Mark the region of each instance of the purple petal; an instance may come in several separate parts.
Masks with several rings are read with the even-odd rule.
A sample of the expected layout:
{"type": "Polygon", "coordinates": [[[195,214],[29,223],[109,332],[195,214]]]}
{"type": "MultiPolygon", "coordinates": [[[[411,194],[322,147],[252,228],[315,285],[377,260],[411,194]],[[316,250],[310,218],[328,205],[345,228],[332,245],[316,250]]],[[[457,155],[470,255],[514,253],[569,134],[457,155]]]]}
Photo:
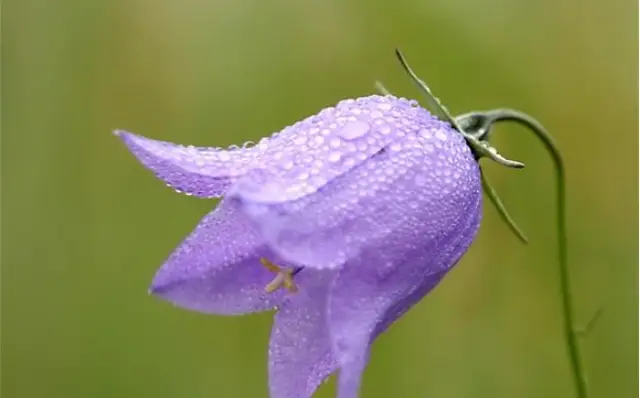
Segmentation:
{"type": "Polygon", "coordinates": [[[335,356],[340,364],[340,375],[338,381],[338,398],[354,398],[358,396],[362,373],[367,363],[369,348],[374,339],[430,291],[453,266],[467,249],[475,235],[480,221],[480,195],[475,201],[462,209],[462,214],[450,228],[445,229],[433,239],[427,239],[422,247],[415,247],[405,251],[395,250],[402,242],[402,236],[393,236],[389,242],[389,249],[384,247],[367,249],[358,260],[348,263],[340,270],[331,290],[329,302],[329,323],[335,356]]]}
{"type": "MultiPolygon", "coordinates": [[[[424,268],[431,269],[440,269],[434,273],[425,275],[420,284],[406,296],[401,299],[396,301],[393,306],[387,310],[383,319],[376,327],[375,337],[386,331],[389,326],[403,315],[416,303],[436,287],[443,277],[458,263],[460,259],[471,245],[481,221],[482,213],[478,211],[471,213],[464,224],[460,224],[457,230],[458,234],[428,247],[426,253],[438,252],[440,254],[423,260],[425,265],[431,264],[424,268]]],[[[480,202],[481,198],[479,196],[477,206],[480,206],[480,202]]]]}
{"type": "Polygon", "coordinates": [[[310,117],[284,130],[280,145],[274,145],[272,154],[265,157],[265,161],[260,170],[255,170],[242,178],[234,188],[234,194],[245,200],[260,203],[280,203],[295,200],[315,192],[334,179],[348,172],[377,154],[395,140],[406,135],[406,129],[396,123],[398,117],[411,118],[418,114],[428,116],[424,110],[414,106],[414,102],[388,97],[374,96],[357,100],[346,100],[337,104],[335,108],[326,108],[315,116],[310,117]]]}
{"type": "Polygon", "coordinates": [[[197,227],[174,252],[154,277],[150,290],[154,294],[187,309],[208,313],[231,315],[268,310],[282,303],[288,294],[282,290],[271,293],[264,293],[265,286],[274,279],[274,274],[262,266],[259,260],[262,256],[273,261],[277,258],[264,244],[253,227],[241,213],[228,203],[224,201],[201,221],[197,227]]]}
{"type": "Polygon", "coordinates": [[[114,133],[121,137],[131,151],[143,165],[152,171],[162,180],[174,189],[200,197],[207,198],[218,197],[224,194],[233,182],[248,171],[254,165],[258,150],[254,148],[225,150],[218,148],[183,146],[167,142],[154,140],[119,130],[114,133]]]}
{"type": "MultiPolygon", "coordinates": [[[[421,115],[408,110],[404,113],[398,111],[393,123],[396,139],[382,151],[326,184],[318,191],[293,200],[265,203],[260,195],[248,194],[245,188],[246,177],[263,177],[262,192],[268,200],[278,195],[269,188],[271,183],[285,184],[278,179],[271,178],[270,170],[255,170],[239,181],[230,191],[230,198],[240,203],[246,214],[256,222],[272,249],[284,258],[298,265],[317,268],[334,268],[355,257],[367,246],[386,246],[390,237],[398,234],[402,236],[400,249],[405,251],[422,245],[448,226],[453,224],[467,205],[480,195],[479,167],[462,137],[444,123],[434,119],[424,111],[421,115]]],[[[384,114],[385,120],[391,120],[392,114],[384,114]]]]}
{"type": "Polygon", "coordinates": [[[331,341],[326,321],[326,309],[328,290],[331,280],[335,275],[330,271],[303,270],[296,279],[300,289],[296,296],[282,305],[276,314],[269,347],[269,384],[272,398],[310,398],[316,389],[338,366],[332,354],[331,341]]]}

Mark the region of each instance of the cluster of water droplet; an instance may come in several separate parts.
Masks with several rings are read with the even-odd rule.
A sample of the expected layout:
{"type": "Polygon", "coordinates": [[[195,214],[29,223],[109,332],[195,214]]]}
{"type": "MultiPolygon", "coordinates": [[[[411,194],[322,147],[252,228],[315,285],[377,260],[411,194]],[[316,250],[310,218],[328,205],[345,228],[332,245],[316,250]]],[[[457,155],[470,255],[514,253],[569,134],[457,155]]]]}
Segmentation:
{"type": "MultiPolygon", "coordinates": [[[[429,233],[438,233],[460,210],[460,202],[466,205],[467,195],[479,189],[477,165],[463,137],[445,123],[437,119],[413,102],[393,97],[372,96],[356,100],[347,100],[287,128],[269,142],[267,153],[280,154],[272,166],[250,173],[240,180],[234,193],[250,204],[252,215],[268,227],[270,236],[280,245],[298,253],[315,253],[313,258],[317,263],[326,256],[328,267],[338,266],[365,245],[393,234],[400,228],[413,236],[416,230],[424,236],[405,240],[409,251],[416,245],[415,240],[429,239],[429,233]],[[329,238],[323,242],[323,233],[329,238]]],[[[274,159],[266,154],[264,159],[274,159]]]]}

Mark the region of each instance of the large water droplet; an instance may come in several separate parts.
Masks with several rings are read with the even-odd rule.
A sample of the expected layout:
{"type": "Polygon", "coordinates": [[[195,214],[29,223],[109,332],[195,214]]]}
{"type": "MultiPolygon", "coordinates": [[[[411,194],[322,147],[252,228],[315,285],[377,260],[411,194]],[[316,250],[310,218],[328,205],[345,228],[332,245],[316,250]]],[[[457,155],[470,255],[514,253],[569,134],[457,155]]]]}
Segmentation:
{"type": "Polygon", "coordinates": [[[337,152],[333,152],[329,154],[328,159],[329,161],[334,163],[340,161],[341,157],[341,153],[337,152]]]}
{"type": "Polygon", "coordinates": [[[348,140],[353,140],[359,138],[363,136],[368,132],[370,128],[369,124],[361,121],[357,121],[352,123],[347,124],[339,133],[339,135],[348,140]]]}

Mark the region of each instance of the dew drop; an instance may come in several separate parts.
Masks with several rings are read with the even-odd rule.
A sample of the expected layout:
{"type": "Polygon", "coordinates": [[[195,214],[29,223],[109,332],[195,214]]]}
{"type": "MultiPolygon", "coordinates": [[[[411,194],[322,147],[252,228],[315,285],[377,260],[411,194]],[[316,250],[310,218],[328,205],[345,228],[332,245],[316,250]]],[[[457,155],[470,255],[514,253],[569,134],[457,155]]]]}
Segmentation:
{"type": "Polygon", "coordinates": [[[447,139],[447,135],[441,130],[436,130],[435,135],[436,138],[442,141],[446,141],[447,139]]]}
{"type": "Polygon", "coordinates": [[[419,132],[420,136],[421,136],[425,138],[431,138],[432,136],[432,132],[430,130],[426,129],[421,129],[419,132]]]}
{"type": "Polygon", "coordinates": [[[423,186],[426,184],[427,178],[423,175],[419,174],[414,177],[414,183],[418,186],[423,186]]]}
{"type": "Polygon", "coordinates": [[[341,158],[341,154],[338,152],[331,152],[328,157],[328,160],[333,163],[339,162],[341,158]]]}
{"type": "Polygon", "coordinates": [[[359,138],[363,136],[368,132],[370,128],[369,124],[364,122],[357,121],[347,124],[339,133],[339,135],[348,140],[353,140],[359,138]]]}

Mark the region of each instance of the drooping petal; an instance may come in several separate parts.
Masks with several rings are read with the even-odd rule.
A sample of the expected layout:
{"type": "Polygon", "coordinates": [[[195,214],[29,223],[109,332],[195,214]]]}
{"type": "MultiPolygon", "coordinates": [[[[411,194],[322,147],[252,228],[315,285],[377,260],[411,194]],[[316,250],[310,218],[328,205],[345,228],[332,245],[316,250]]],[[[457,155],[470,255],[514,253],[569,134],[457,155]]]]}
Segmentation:
{"type": "Polygon", "coordinates": [[[307,269],[302,271],[296,279],[300,289],[296,296],[282,304],[275,317],[269,347],[269,384],[271,398],[310,398],[318,386],[333,372],[337,369],[337,363],[333,356],[330,336],[327,324],[327,297],[330,283],[335,274],[331,271],[307,269]]]}
{"type": "MultiPolygon", "coordinates": [[[[423,109],[397,106],[388,112],[381,112],[381,117],[392,132],[388,135],[395,137],[392,142],[339,176],[335,176],[319,188],[313,184],[301,189],[308,193],[303,196],[291,196],[285,192],[291,187],[299,187],[299,181],[312,178],[311,171],[301,171],[296,180],[271,169],[254,170],[241,179],[229,192],[230,199],[238,202],[248,216],[255,221],[268,243],[279,255],[301,266],[320,268],[335,268],[354,257],[367,246],[378,245],[385,246],[390,234],[401,234],[405,238],[401,244],[408,250],[430,239],[444,227],[452,224],[459,215],[459,209],[480,192],[479,168],[463,138],[446,124],[434,118],[423,109]]],[[[379,126],[373,122],[370,134],[380,134],[379,126]]],[[[318,159],[330,165],[330,154],[318,159]]]]}
{"type": "Polygon", "coordinates": [[[394,123],[396,115],[414,115],[422,111],[411,102],[390,97],[373,96],[366,99],[341,101],[335,108],[326,108],[316,115],[308,118],[284,130],[282,135],[287,138],[286,145],[274,146],[281,153],[278,161],[263,165],[240,180],[238,185],[234,187],[234,194],[243,199],[260,203],[279,203],[291,201],[316,192],[332,180],[348,172],[376,154],[396,139],[405,135],[405,132],[394,123]]]}
{"type": "Polygon", "coordinates": [[[254,166],[258,151],[254,148],[240,148],[225,150],[220,148],[184,146],[162,141],[155,140],[118,130],[116,134],[121,137],[130,150],[139,160],[146,167],[156,174],[156,176],[174,189],[203,198],[210,198],[222,196],[236,179],[243,175],[254,166]]]}
{"type": "Polygon", "coordinates": [[[369,349],[374,339],[437,285],[446,272],[453,266],[467,249],[476,233],[481,218],[478,209],[481,197],[477,196],[475,200],[460,210],[463,216],[457,218],[455,222],[432,239],[425,240],[424,246],[411,248],[404,252],[394,252],[392,248],[401,245],[402,235],[390,237],[391,252],[384,247],[366,249],[357,261],[353,261],[341,268],[331,290],[328,309],[329,323],[334,353],[340,365],[340,374],[338,380],[338,398],[354,398],[358,396],[362,375],[368,360],[369,349]]]}
{"type": "MultiPolygon", "coordinates": [[[[458,234],[451,237],[426,248],[425,252],[430,254],[438,249],[439,255],[424,260],[426,264],[431,264],[427,269],[437,268],[441,270],[436,272],[425,275],[420,284],[402,299],[396,301],[386,312],[382,322],[378,323],[376,327],[375,337],[386,331],[389,326],[403,315],[415,304],[436,287],[443,277],[456,265],[472,243],[482,218],[482,213],[478,211],[470,214],[467,218],[466,223],[460,225],[457,230],[458,234]]],[[[478,197],[478,208],[482,197],[478,197]]],[[[474,204],[471,208],[473,211],[474,204]]]]}
{"type": "Polygon", "coordinates": [[[267,248],[250,222],[235,208],[223,200],[216,208],[203,219],[197,227],[170,256],[154,277],[150,290],[154,294],[181,307],[200,312],[229,315],[241,314],[272,309],[286,298],[287,293],[282,290],[271,293],[265,293],[264,288],[276,276],[260,264],[260,257],[275,260],[275,255],[267,248]]]}

